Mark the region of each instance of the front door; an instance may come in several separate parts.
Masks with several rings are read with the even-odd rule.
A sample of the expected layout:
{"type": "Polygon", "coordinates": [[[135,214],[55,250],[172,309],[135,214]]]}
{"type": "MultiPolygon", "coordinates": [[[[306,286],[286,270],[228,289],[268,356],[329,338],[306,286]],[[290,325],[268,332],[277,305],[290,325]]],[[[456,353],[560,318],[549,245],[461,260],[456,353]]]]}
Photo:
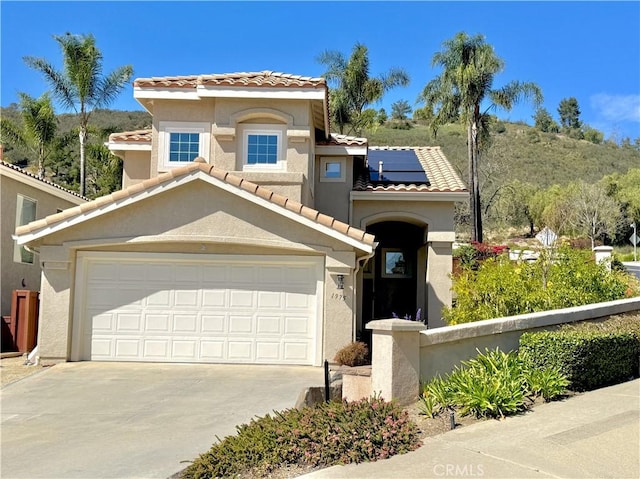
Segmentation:
{"type": "MultiPolygon", "coordinates": [[[[367,232],[373,234],[379,243],[373,260],[368,263],[363,274],[363,324],[374,319],[386,319],[394,317],[415,319],[417,311],[418,257],[418,250],[423,247],[424,229],[412,224],[394,221],[375,223],[367,228],[367,232]]],[[[366,329],[362,336],[366,336],[366,329]]]]}

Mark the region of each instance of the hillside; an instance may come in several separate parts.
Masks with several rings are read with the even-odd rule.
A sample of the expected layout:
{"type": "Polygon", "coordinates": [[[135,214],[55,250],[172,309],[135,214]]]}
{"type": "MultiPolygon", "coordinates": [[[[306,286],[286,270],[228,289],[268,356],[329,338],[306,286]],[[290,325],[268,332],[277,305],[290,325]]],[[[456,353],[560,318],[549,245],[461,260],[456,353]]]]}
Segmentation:
{"type": "MultiPolygon", "coordinates": [[[[606,175],[616,172],[625,173],[632,167],[640,167],[640,151],[630,147],[620,147],[612,143],[594,144],[584,140],[577,140],[557,134],[543,133],[527,125],[499,122],[492,136],[492,145],[481,160],[481,173],[484,179],[496,179],[501,185],[517,179],[543,188],[553,184],[565,184],[577,179],[595,183],[606,175]]],[[[426,126],[419,124],[408,130],[394,129],[385,125],[363,133],[369,140],[369,145],[386,146],[440,146],[447,157],[458,171],[462,178],[466,178],[467,162],[466,135],[464,128],[458,125],[449,125],[441,128],[435,138],[426,126]]],[[[150,128],[152,116],[143,111],[96,110],[91,117],[91,123],[98,128],[111,132],[150,128]]],[[[5,150],[6,158],[13,162],[24,163],[28,156],[27,152],[9,147],[5,150]]],[[[59,118],[59,133],[69,132],[75,125],[75,115],[63,114],[59,118]]],[[[15,105],[0,109],[2,117],[19,121],[19,113],[15,105]]]]}
{"type": "MultiPolygon", "coordinates": [[[[612,143],[594,144],[584,140],[576,140],[559,134],[543,133],[530,126],[519,124],[504,123],[505,129],[502,133],[494,132],[492,136],[492,145],[481,160],[481,169],[485,176],[500,175],[500,183],[504,184],[514,180],[531,183],[543,188],[553,184],[565,184],[580,179],[589,182],[596,182],[606,175],[616,172],[625,173],[631,168],[640,168],[640,151],[629,147],[623,148],[612,143]]],[[[467,175],[467,160],[466,133],[463,127],[458,125],[449,125],[440,129],[435,139],[426,126],[417,125],[409,130],[394,129],[383,126],[363,134],[369,139],[369,144],[380,146],[440,146],[447,157],[464,179],[467,175]]]]}

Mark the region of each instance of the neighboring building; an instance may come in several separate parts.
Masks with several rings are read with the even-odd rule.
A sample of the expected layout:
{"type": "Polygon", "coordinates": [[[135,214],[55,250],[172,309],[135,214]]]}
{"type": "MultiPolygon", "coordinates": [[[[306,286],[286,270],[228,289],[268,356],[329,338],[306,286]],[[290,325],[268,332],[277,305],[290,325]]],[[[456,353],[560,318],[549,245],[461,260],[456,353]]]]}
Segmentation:
{"type": "Polygon", "coordinates": [[[365,323],[372,319],[415,314],[419,307],[431,327],[440,326],[442,305],[450,304],[451,247],[454,240],[454,202],[466,200],[469,194],[439,148],[409,148],[369,147],[366,139],[330,134],[328,90],[324,79],[266,72],[137,79],[134,84],[134,96],[153,116],[152,130],[112,134],[107,146],[123,160],[123,190],[17,229],[18,241],[38,251],[45,266],[42,292],[39,354],[46,359],[81,360],[274,363],[319,365],[352,339],[366,336],[365,323]]]}
{"type": "Polygon", "coordinates": [[[88,201],[78,194],[36,176],[18,167],[0,159],[0,290],[1,316],[10,316],[12,292],[16,290],[39,290],[41,281],[41,260],[25,247],[16,245],[12,236],[17,227],[56,213],[70,207],[79,205],[88,201]]]}

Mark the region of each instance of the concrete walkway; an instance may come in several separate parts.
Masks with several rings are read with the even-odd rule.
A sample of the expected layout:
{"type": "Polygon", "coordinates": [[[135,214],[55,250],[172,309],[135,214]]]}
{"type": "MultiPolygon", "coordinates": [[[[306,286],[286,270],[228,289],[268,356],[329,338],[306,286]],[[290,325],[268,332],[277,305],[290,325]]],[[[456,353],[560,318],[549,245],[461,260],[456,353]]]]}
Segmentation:
{"type": "Polygon", "coordinates": [[[183,365],[81,362],[60,364],[0,389],[1,415],[1,450],[0,477],[4,479],[15,478],[45,479],[150,478],[165,479],[188,465],[181,461],[189,461],[208,450],[216,438],[236,433],[236,425],[249,422],[254,416],[293,407],[300,391],[305,387],[323,385],[323,368],[284,366],[183,365]]]}
{"type": "Polygon", "coordinates": [[[582,394],[564,401],[541,405],[530,413],[500,421],[494,420],[480,423],[426,439],[423,446],[416,451],[387,460],[364,464],[333,467],[302,476],[309,479],[326,478],[470,478],[595,478],[640,479],[640,379],[582,394]]]}

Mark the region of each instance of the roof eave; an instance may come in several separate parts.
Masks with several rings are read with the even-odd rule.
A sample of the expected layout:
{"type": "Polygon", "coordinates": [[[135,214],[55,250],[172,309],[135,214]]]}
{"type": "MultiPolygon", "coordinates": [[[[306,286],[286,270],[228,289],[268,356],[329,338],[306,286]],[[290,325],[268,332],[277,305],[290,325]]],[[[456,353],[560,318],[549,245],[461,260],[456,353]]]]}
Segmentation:
{"type": "Polygon", "coordinates": [[[384,191],[350,191],[350,197],[352,201],[403,201],[432,202],[436,201],[441,202],[460,202],[469,200],[469,191],[414,191],[406,190],[394,191],[386,190],[384,191]]]}

